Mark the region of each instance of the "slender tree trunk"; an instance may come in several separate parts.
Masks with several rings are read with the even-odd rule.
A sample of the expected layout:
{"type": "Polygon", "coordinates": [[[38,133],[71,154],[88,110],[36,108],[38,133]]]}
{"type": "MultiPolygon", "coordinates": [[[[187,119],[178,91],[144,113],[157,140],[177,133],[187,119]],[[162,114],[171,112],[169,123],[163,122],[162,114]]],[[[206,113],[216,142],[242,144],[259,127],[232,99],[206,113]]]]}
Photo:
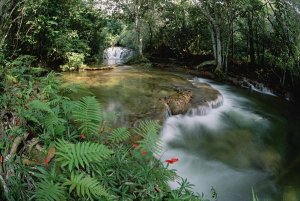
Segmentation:
{"type": "Polygon", "coordinates": [[[213,26],[209,26],[209,31],[210,29],[212,43],[213,49],[214,58],[216,61],[217,57],[217,53],[216,48],[217,50],[216,45],[216,40],[215,33],[212,27],[213,26]]]}
{"type": "Polygon", "coordinates": [[[233,65],[234,59],[234,27],[232,23],[231,32],[231,62],[233,65]]]}
{"type": "Polygon", "coordinates": [[[254,43],[254,39],[253,22],[253,15],[252,13],[248,15],[248,22],[249,38],[249,47],[250,61],[251,65],[255,65],[256,61],[255,60],[255,54],[254,43]]]}
{"type": "Polygon", "coordinates": [[[143,41],[141,33],[141,24],[140,7],[141,7],[140,2],[141,4],[140,0],[137,1],[136,9],[135,22],[136,36],[137,34],[136,38],[136,42],[138,53],[139,56],[143,56],[143,41]]]}
{"type": "Polygon", "coordinates": [[[216,31],[216,35],[215,33],[216,39],[216,52],[217,60],[216,58],[217,64],[216,71],[222,71],[223,65],[223,58],[222,47],[222,43],[220,30],[217,26],[215,29],[216,31]]]}
{"type": "Polygon", "coordinates": [[[153,44],[152,45],[153,41],[153,33],[152,28],[150,22],[148,22],[149,30],[150,34],[149,32],[150,35],[149,42],[150,49],[152,50],[153,44]]]}

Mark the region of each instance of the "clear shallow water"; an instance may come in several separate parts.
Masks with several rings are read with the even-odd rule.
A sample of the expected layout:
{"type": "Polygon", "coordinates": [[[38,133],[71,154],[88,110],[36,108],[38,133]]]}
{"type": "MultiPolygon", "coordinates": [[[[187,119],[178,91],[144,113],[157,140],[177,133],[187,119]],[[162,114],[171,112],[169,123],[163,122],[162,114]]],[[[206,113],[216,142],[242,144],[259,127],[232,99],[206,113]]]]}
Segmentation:
{"type": "MultiPolygon", "coordinates": [[[[185,116],[173,116],[165,121],[161,133],[161,137],[165,150],[162,156],[162,161],[174,157],[179,157],[179,162],[171,165],[170,168],[177,169],[179,175],[187,179],[195,185],[194,190],[210,198],[211,187],[214,187],[218,194],[218,201],[244,201],[251,200],[251,188],[255,190],[261,198],[267,198],[271,200],[300,201],[300,181],[300,114],[299,109],[275,97],[250,92],[226,85],[216,83],[208,80],[200,79],[199,81],[208,83],[221,92],[224,98],[224,103],[222,107],[213,110],[206,116],[189,117],[185,116]]],[[[113,111],[120,114],[118,124],[130,126],[140,119],[150,118],[159,119],[162,109],[159,105],[159,98],[170,95],[174,93],[173,86],[190,86],[190,83],[181,77],[171,73],[160,71],[150,71],[140,70],[129,67],[122,67],[113,71],[97,72],[85,72],[64,74],[63,79],[68,83],[84,83],[92,94],[96,96],[102,104],[105,111],[113,111]]],[[[77,98],[85,93],[76,94],[77,98]]]]}
{"type": "Polygon", "coordinates": [[[176,93],[176,87],[190,87],[192,86],[190,82],[182,77],[171,73],[159,71],[133,68],[129,66],[120,66],[113,70],[105,71],[89,71],[69,73],[63,74],[63,80],[68,84],[82,84],[86,86],[87,90],[74,95],[74,97],[78,99],[84,95],[91,94],[97,98],[101,104],[105,112],[116,112],[119,116],[115,125],[130,126],[141,119],[156,119],[163,120],[163,106],[159,101],[159,99],[176,93]]]}

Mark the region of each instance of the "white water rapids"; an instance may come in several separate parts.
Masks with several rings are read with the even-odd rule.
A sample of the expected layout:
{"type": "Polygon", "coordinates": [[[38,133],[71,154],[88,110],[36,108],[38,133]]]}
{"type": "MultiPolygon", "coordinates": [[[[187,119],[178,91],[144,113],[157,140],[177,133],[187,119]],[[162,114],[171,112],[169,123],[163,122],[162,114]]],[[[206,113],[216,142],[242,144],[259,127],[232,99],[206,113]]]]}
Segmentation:
{"type": "MultiPolygon", "coordinates": [[[[169,117],[164,124],[161,134],[161,139],[163,144],[164,150],[161,161],[164,161],[173,157],[179,157],[179,162],[170,165],[170,168],[176,169],[179,176],[186,178],[194,185],[194,191],[200,194],[204,193],[204,197],[210,198],[212,186],[216,190],[219,201],[243,201],[252,200],[252,188],[263,197],[267,194],[267,197],[275,191],[273,184],[269,179],[270,171],[268,171],[273,164],[276,163],[276,156],[269,164],[265,164],[260,153],[266,152],[259,144],[258,136],[268,129],[269,125],[269,121],[262,116],[251,111],[251,103],[246,99],[231,92],[229,86],[219,85],[208,80],[202,79],[198,79],[199,82],[206,82],[223,94],[224,101],[221,107],[214,109],[210,109],[207,115],[201,116],[180,115],[169,117]]],[[[175,188],[178,184],[174,182],[170,185],[175,188]]],[[[270,155],[278,156],[273,151],[270,155]]]]}

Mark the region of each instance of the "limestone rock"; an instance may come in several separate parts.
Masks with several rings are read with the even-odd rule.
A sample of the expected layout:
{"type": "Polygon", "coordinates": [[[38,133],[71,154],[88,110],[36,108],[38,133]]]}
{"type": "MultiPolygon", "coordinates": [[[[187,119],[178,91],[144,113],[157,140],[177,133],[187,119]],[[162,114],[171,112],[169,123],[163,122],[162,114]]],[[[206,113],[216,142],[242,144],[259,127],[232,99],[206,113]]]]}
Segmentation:
{"type": "Polygon", "coordinates": [[[185,114],[188,110],[190,106],[190,102],[192,98],[192,92],[190,91],[179,91],[179,92],[169,97],[166,97],[160,100],[164,103],[164,104],[168,106],[170,110],[172,115],[185,114]]]}

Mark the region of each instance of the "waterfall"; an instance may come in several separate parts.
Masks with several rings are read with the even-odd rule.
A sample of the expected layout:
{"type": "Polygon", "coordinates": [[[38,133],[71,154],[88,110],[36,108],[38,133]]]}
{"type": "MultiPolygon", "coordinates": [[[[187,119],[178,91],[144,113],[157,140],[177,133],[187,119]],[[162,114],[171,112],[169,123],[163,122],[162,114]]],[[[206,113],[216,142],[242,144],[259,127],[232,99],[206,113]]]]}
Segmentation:
{"type": "Polygon", "coordinates": [[[223,96],[220,94],[219,94],[216,99],[209,101],[208,100],[205,104],[196,106],[197,107],[190,107],[187,113],[188,116],[204,116],[210,113],[212,109],[215,109],[221,106],[222,106],[223,102],[223,96]]]}
{"type": "Polygon", "coordinates": [[[165,108],[164,114],[164,118],[165,120],[170,117],[172,116],[172,112],[168,104],[164,104],[165,108]]]}
{"type": "Polygon", "coordinates": [[[105,49],[103,53],[103,61],[105,65],[121,65],[125,63],[134,56],[134,51],[130,49],[122,47],[110,47],[106,49],[105,49]]]}
{"type": "Polygon", "coordinates": [[[256,83],[252,84],[250,81],[245,78],[244,78],[242,82],[242,87],[248,88],[252,90],[253,91],[254,91],[265,94],[273,96],[276,96],[272,91],[261,83],[256,83]]]}

